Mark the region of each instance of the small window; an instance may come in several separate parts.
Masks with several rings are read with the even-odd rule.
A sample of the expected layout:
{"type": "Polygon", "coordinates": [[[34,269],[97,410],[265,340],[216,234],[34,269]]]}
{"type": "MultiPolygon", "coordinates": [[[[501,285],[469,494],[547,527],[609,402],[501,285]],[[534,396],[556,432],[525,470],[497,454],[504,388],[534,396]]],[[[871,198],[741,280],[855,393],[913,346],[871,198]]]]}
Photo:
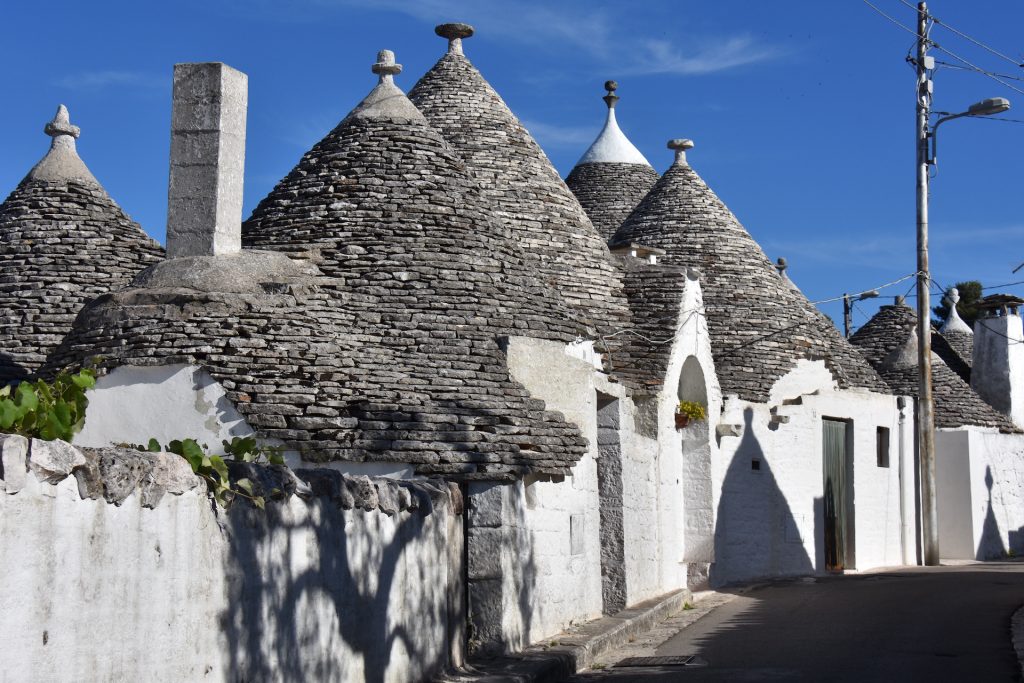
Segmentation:
{"type": "Polygon", "coordinates": [[[760,471],[761,467],[761,463],[760,460],[756,459],[752,459],[751,462],[751,469],[754,471],[760,471]]]}
{"type": "Polygon", "coordinates": [[[888,468],[890,459],[890,432],[889,428],[883,427],[878,427],[876,434],[877,458],[877,466],[888,468]]]}

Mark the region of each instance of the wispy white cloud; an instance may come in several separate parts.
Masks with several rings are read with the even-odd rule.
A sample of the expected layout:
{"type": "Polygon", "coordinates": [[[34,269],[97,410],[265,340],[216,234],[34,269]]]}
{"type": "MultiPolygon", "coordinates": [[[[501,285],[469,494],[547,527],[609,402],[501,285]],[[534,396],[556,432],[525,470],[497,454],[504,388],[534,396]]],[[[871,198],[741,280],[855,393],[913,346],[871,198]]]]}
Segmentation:
{"type": "Polygon", "coordinates": [[[63,88],[79,90],[95,90],[118,87],[144,88],[148,89],[164,87],[169,84],[169,79],[139,72],[111,70],[101,70],[81,73],[62,77],[54,81],[54,85],[63,88]]]}
{"type": "Polygon", "coordinates": [[[782,48],[761,44],[750,36],[735,36],[697,49],[689,53],[684,53],[668,41],[660,40],[645,40],[640,43],[641,51],[635,56],[633,65],[625,67],[624,73],[652,74],[700,75],[713,73],[779,58],[787,53],[782,48]]]}
{"type": "Polygon", "coordinates": [[[592,142],[598,132],[594,128],[581,126],[580,127],[551,124],[535,120],[523,120],[522,123],[541,146],[547,148],[570,147],[578,148],[582,145],[587,145],[592,142]]]}
{"type": "Polygon", "coordinates": [[[696,43],[688,36],[685,42],[696,46],[685,50],[675,42],[632,33],[623,26],[624,18],[590,4],[567,0],[557,3],[544,4],[527,0],[506,0],[502,2],[484,2],[465,0],[380,0],[368,6],[363,0],[308,0],[316,5],[394,11],[428,23],[458,20],[470,22],[490,36],[552,52],[563,52],[568,48],[597,60],[605,68],[613,65],[618,73],[637,75],[669,74],[682,75],[703,75],[777,59],[788,54],[788,50],[764,43],[749,35],[704,36],[702,41],[696,43]]]}

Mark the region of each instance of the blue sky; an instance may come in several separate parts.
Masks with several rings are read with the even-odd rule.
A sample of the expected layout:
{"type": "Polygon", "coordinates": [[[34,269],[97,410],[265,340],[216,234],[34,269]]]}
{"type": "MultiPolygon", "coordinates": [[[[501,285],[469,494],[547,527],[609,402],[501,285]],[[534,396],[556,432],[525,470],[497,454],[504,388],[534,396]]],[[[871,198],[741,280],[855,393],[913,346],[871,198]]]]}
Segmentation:
{"type": "MultiPolygon", "coordinates": [[[[248,73],[250,90],[245,213],[374,86],[369,67],[380,48],[394,49],[405,70],[396,82],[408,90],[446,47],[431,29],[442,20],[474,23],[478,34],[466,42],[467,54],[534,134],[564,177],[599,130],[604,116],[602,82],[610,77],[620,81],[619,121],[627,134],[660,172],[672,159],[665,140],[687,136],[697,143],[687,158],[773,258],[787,256],[792,277],[813,301],[868,288],[914,272],[913,71],[903,60],[914,39],[858,0],[753,2],[736,1],[553,2],[440,0],[355,2],[350,0],[179,0],[173,3],[120,2],[17,2],[6,7],[0,62],[5,64],[4,106],[0,107],[0,196],[6,196],[48,148],[41,128],[62,102],[83,131],[79,152],[110,193],[153,237],[164,240],[172,64],[187,61],[223,61],[248,73]]],[[[944,125],[931,205],[933,275],[940,284],[975,278],[990,286],[1024,279],[1010,271],[1024,260],[1024,123],[965,120],[944,125]]],[[[1024,6],[1018,0],[934,1],[929,8],[940,20],[1024,62],[1024,6]]],[[[958,111],[984,97],[1005,96],[1019,106],[1002,117],[1024,119],[1024,96],[976,73],[942,67],[936,76],[936,109],[958,111]]],[[[1024,77],[1024,70],[937,26],[932,36],[945,48],[988,70],[1024,77]]],[[[912,27],[915,12],[897,0],[872,0],[896,19],[912,27]]],[[[860,309],[870,314],[883,300],[863,302],[860,309]]],[[[835,302],[821,307],[835,318],[842,310],[835,302]]],[[[909,281],[882,294],[902,294],[909,281]]],[[[938,60],[956,63],[948,54],[936,52],[938,60]]],[[[1024,295],[1024,285],[1006,289],[1024,295]]]]}

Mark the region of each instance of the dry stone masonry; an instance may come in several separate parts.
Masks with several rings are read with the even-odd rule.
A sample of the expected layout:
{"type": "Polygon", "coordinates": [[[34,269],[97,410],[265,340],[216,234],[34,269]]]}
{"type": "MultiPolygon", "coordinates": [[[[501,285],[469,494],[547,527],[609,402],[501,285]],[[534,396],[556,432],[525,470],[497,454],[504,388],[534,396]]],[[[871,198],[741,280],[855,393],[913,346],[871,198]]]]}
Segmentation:
{"type": "Polygon", "coordinates": [[[45,132],[53,138],[50,150],[0,206],[0,383],[29,376],[34,373],[69,330],[83,304],[97,296],[127,284],[140,270],[160,259],[163,251],[110,197],[77,155],[75,142],[80,129],[70,124],[67,110],[62,104],[53,121],[46,125],[45,132]]]}
{"type": "Polygon", "coordinates": [[[594,226],[605,239],[610,239],[632,211],[653,187],[659,176],[646,159],[625,136],[618,126],[615,115],[615,106],[620,98],[614,94],[618,86],[615,81],[608,81],[604,84],[608,92],[603,98],[608,106],[607,120],[599,136],[572,170],[566,180],[566,184],[580,202],[594,226]]]}
{"type": "Polygon", "coordinates": [[[464,24],[443,24],[435,30],[450,41],[449,51],[420,79],[408,96],[461,156],[499,217],[505,220],[526,253],[534,260],[543,284],[561,292],[576,319],[590,330],[590,335],[611,333],[629,326],[629,310],[622,292],[622,283],[603,240],[537,143],[462,51],[462,40],[472,34],[472,28],[464,24]]]}
{"type": "MultiPolygon", "coordinates": [[[[884,306],[849,339],[872,364],[896,394],[918,397],[918,386],[916,314],[908,305],[899,304],[884,306]]],[[[965,426],[993,427],[1005,432],[1019,431],[1010,420],[983,401],[961,375],[970,368],[956,366],[960,356],[948,345],[940,333],[932,331],[933,356],[932,375],[936,426],[940,428],[955,428],[965,426]]]]}
{"type": "Polygon", "coordinates": [[[822,359],[842,388],[858,387],[882,393],[891,391],[872,368],[803,295],[780,276],[756,242],[686,161],[686,150],[693,147],[691,140],[671,140],[668,146],[676,151],[676,160],[617,232],[611,245],[634,242],[665,251],[664,264],[694,267],[700,270],[708,325],[717,374],[724,395],[733,394],[746,401],[765,402],[775,382],[795,367],[799,358],[822,359]]]}

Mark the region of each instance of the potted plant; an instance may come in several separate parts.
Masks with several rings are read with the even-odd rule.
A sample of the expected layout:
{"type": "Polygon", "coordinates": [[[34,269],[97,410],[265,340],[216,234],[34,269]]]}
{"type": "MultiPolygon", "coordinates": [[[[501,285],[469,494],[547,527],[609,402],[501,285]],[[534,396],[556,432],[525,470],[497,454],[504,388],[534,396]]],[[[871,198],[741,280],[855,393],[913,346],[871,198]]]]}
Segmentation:
{"type": "Polygon", "coordinates": [[[678,405],[675,414],[675,423],[676,429],[682,429],[688,426],[690,420],[701,420],[706,419],[707,415],[706,409],[702,404],[692,401],[681,400],[678,405]]]}

